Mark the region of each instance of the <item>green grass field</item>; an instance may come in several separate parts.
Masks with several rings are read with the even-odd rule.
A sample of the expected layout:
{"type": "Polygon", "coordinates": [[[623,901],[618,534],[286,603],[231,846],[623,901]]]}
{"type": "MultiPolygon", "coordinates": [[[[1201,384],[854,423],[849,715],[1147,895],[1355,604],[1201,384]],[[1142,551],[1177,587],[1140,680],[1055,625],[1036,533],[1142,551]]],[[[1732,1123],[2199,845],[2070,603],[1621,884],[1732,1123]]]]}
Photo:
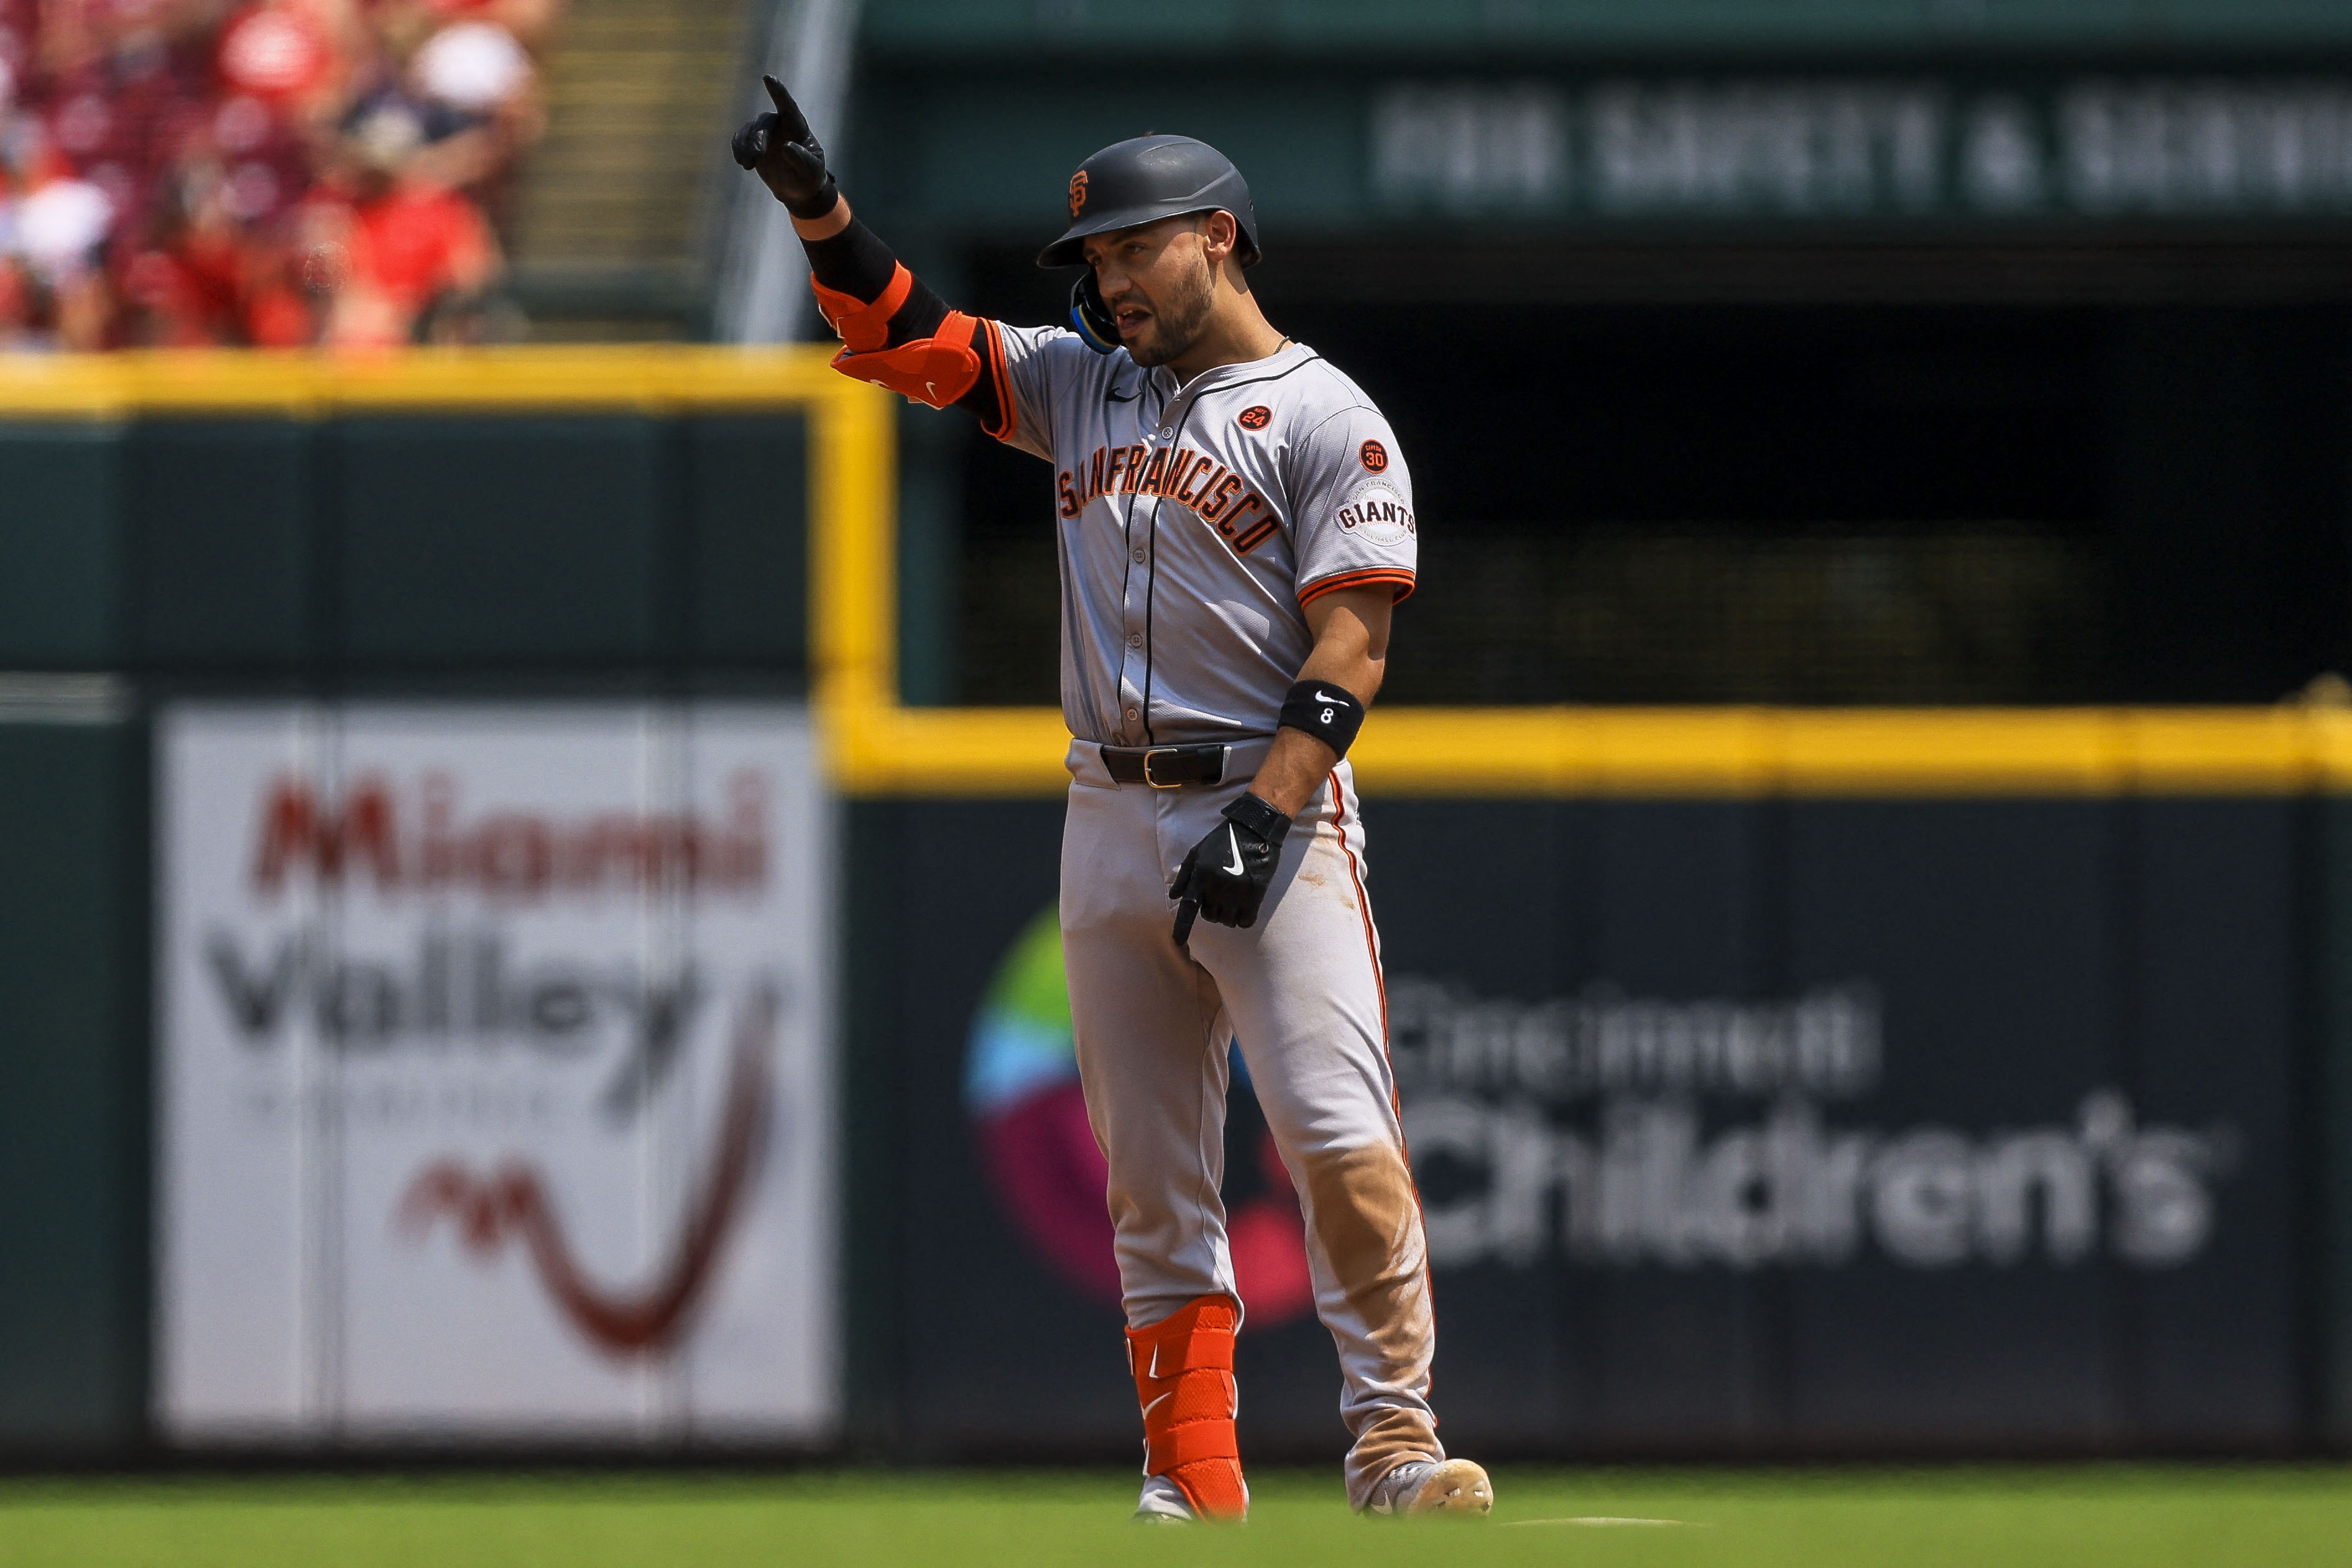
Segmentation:
{"type": "Polygon", "coordinates": [[[1902,1568],[1914,1564],[2066,1568],[2352,1563],[2352,1468],[2105,1465],[1931,1469],[1501,1469],[1495,1520],[1481,1525],[1402,1524],[1350,1518],[1331,1476],[1271,1472],[1254,1479],[1255,1517],[1246,1530],[1148,1529],[1125,1522],[1134,1482],[1113,1473],[795,1473],[771,1478],[677,1474],[33,1481],[0,1482],[0,1563],[9,1568],[730,1568],[751,1564],[901,1563],[921,1568],[1040,1568],[1113,1563],[1367,1568],[1423,1563],[1770,1568],[1902,1568]]]}

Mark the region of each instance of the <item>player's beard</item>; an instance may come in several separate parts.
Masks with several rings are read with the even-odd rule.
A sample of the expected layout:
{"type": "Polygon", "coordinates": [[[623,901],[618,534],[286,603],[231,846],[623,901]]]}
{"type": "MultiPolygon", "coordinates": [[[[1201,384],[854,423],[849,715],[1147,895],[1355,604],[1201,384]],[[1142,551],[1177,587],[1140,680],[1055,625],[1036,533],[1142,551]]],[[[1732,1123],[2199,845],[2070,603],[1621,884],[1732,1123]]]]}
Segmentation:
{"type": "Polygon", "coordinates": [[[1126,345],[1135,363],[1148,368],[1163,364],[1181,356],[1199,342],[1214,300],[1207,260],[1195,253],[1193,268],[1169,292],[1167,300],[1150,301],[1153,313],[1148,332],[1139,340],[1126,345]]]}

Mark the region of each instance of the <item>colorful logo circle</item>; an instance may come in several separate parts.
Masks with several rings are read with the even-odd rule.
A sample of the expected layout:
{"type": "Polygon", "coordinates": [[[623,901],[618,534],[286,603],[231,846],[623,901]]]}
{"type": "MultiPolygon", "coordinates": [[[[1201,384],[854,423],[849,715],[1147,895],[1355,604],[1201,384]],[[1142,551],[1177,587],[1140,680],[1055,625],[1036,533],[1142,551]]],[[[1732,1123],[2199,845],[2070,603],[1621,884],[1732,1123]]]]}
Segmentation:
{"type": "MultiPolygon", "coordinates": [[[[1058,1277],[1087,1297],[1117,1304],[1120,1290],[1106,1196],[1108,1170],[1087,1120],[1076,1067],[1057,911],[1051,905],[1024,930],[1002,962],[975,1017],[965,1062],[964,1096],[978,1150],[998,1203],[1016,1231],[1058,1277]]],[[[1274,1327],[1304,1317],[1314,1306],[1297,1202],[1236,1049],[1228,1107],[1227,1234],[1248,1330],[1274,1327]]]]}
{"type": "Polygon", "coordinates": [[[1360,447],[1360,458],[1363,467],[1369,471],[1374,473],[1383,472],[1389,464],[1389,458],[1383,444],[1376,439],[1366,439],[1360,447]]]}
{"type": "Polygon", "coordinates": [[[1244,428],[1254,431],[1264,429],[1270,423],[1272,416],[1269,406],[1261,405],[1249,407],[1237,416],[1237,424],[1244,428]]]}

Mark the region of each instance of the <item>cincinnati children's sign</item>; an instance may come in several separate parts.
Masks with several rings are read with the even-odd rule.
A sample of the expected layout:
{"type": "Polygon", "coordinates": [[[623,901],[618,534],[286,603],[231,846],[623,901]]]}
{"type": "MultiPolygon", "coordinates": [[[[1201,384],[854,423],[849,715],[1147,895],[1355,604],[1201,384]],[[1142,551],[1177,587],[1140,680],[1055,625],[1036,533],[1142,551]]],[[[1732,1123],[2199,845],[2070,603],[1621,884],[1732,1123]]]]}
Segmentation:
{"type": "Polygon", "coordinates": [[[1645,999],[1606,987],[1537,1003],[1485,997],[1409,975],[1391,986],[1393,1052],[1434,1263],[1656,1265],[1677,1268],[1838,1266],[1868,1251],[1906,1268],[2084,1265],[2104,1257],[2137,1269],[2169,1269],[2197,1259],[2214,1235],[2218,1193],[2240,1156],[2240,1134],[2227,1124],[2189,1127],[2149,1122],[2119,1089],[2084,1083],[2062,1118],[1985,1129],[1928,1121],[1887,1125],[1873,1109],[1888,1066],[1887,1030],[1878,993],[1860,982],[1766,1001],[1645,999]]]}
{"type": "Polygon", "coordinates": [[[183,1439],[573,1437],[594,1441],[819,1437],[835,1411],[827,973],[821,943],[829,848],[805,715],[782,707],[194,707],[167,713],[159,749],[163,887],[160,1416],[183,1439]]]}

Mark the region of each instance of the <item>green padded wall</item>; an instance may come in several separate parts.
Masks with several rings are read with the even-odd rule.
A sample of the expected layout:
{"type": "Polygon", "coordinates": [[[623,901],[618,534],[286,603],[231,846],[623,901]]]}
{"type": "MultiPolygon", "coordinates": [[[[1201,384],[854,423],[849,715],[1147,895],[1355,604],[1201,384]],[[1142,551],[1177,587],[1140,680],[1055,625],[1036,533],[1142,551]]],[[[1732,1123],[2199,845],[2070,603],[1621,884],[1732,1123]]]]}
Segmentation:
{"type": "Polygon", "coordinates": [[[590,660],[625,663],[653,659],[663,576],[661,509],[667,498],[654,425],[637,418],[451,418],[348,419],[334,430],[340,549],[334,574],[343,654],[358,663],[428,664],[590,660]]]}
{"type": "Polygon", "coordinates": [[[147,1226],[146,853],[143,731],[131,721],[11,722],[0,708],[0,1450],[50,1458],[125,1446],[142,1433],[147,1360],[147,1226]]]}
{"type": "Polygon", "coordinates": [[[278,665],[299,663],[312,653],[316,628],[307,597],[313,542],[309,519],[313,450],[310,427],[282,418],[151,421],[131,426],[121,449],[124,504],[133,579],[131,602],[136,656],[159,664],[278,665]]]}
{"type": "Polygon", "coordinates": [[[797,418],[711,416],[686,422],[685,492],[689,534],[689,659],[701,665],[803,668],[807,625],[806,555],[803,514],[808,476],[804,433],[797,418]]]}
{"type": "Polygon", "coordinates": [[[0,668],[93,667],[116,662],[122,651],[122,463],[120,428],[103,424],[0,424],[0,668]]]}
{"type": "Polygon", "coordinates": [[[792,688],[805,679],[805,426],[799,415],[739,413],[657,419],[636,415],[368,417],[313,423],[268,418],[157,418],[131,423],[28,422],[0,426],[0,670],[133,669],[211,679],[358,676],[388,680],[441,670],[571,672],[600,678],[727,671],[792,688]]]}

